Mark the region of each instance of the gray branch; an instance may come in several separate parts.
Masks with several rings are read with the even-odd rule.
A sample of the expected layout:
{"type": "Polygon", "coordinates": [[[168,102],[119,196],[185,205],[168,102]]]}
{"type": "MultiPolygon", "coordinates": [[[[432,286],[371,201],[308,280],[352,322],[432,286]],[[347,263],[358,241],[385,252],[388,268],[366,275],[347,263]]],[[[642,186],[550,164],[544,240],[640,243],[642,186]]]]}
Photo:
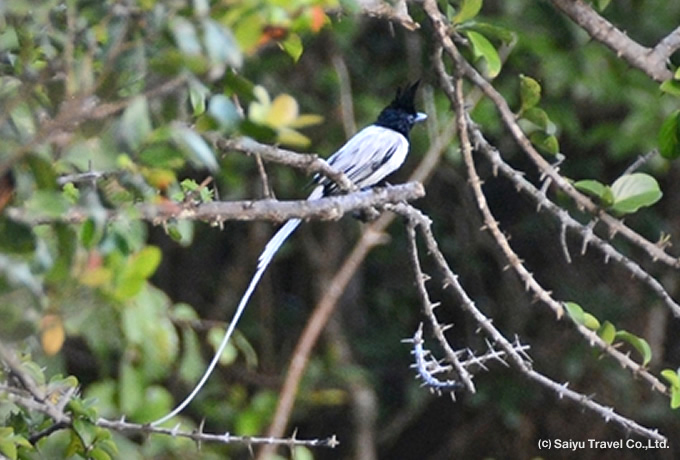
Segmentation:
{"type": "Polygon", "coordinates": [[[677,29],[664,39],[653,49],[641,45],[601,16],[588,4],[581,0],[551,0],[554,6],[565,14],[588,33],[591,37],[607,46],[632,66],[641,70],[654,80],[661,82],[670,79],[673,75],[668,66],[668,58],[680,45],[680,30],[677,29]]]}
{"type": "MultiPolygon", "coordinates": [[[[410,182],[402,185],[375,188],[356,192],[346,195],[333,196],[310,201],[306,200],[288,201],[267,200],[225,201],[196,204],[188,203],[168,202],[157,204],[146,203],[132,206],[139,218],[158,224],[173,220],[195,220],[216,223],[230,220],[245,221],[261,220],[282,221],[292,218],[298,218],[326,220],[336,220],[350,212],[373,207],[380,207],[388,203],[395,203],[414,200],[423,197],[425,193],[424,187],[418,182],[410,182]]],[[[6,211],[10,218],[31,225],[47,224],[56,222],[81,223],[90,217],[92,211],[83,207],[74,207],[61,216],[43,216],[32,214],[21,208],[11,208],[6,211]]],[[[129,217],[136,214],[128,210],[111,210],[107,212],[107,220],[114,220],[124,216],[129,217]]]]}

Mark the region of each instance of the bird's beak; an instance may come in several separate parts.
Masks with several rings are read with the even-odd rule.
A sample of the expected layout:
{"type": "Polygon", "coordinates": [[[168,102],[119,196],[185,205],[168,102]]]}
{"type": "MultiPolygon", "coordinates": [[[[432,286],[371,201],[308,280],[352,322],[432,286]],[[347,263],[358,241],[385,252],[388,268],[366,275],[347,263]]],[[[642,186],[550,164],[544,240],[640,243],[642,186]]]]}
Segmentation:
{"type": "Polygon", "coordinates": [[[421,112],[417,112],[414,118],[414,123],[416,123],[421,122],[427,119],[427,114],[421,112]]]}

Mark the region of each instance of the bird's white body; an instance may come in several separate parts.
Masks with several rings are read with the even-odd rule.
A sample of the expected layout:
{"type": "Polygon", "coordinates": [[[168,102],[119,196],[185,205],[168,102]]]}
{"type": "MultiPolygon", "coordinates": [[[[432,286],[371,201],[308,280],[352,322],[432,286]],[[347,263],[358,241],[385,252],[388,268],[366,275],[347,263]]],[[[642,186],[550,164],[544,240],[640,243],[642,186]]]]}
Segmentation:
{"type": "Polygon", "coordinates": [[[369,125],[356,134],[339,150],[328,159],[328,163],[336,169],[343,172],[354,184],[363,189],[375,185],[400,167],[406,159],[409,149],[409,142],[405,136],[391,129],[375,125],[369,125]]]}

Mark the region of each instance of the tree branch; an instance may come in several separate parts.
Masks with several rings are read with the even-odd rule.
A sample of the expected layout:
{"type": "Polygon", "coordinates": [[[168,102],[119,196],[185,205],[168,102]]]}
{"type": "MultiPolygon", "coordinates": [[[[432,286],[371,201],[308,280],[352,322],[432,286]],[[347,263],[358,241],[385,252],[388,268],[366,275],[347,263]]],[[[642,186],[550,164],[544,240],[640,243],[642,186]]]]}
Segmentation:
{"type": "MultiPolygon", "coordinates": [[[[140,219],[158,224],[172,220],[193,220],[209,222],[267,220],[280,222],[292,218],[313,218],[323,220],[335,220],[350,212],[371,207],[379,207],[385,204],[418,199],[426,195],[423,186],[416,181],[400,185],[374,188],[349,194],[322,198],[317,200],[304,200],[288,201],[266,200],[227,201],[196,204],[167,201],[159,204],[140,204],[126,210],[111,210],[107,212],[107,220],[113,220],[137,214],[140,219]]],[[[80,223],[88,219],[91,214],[87,208],[76,207],[59,216],[44,216],[34,215],[21,208],[7,208],[7,215],[14,220],[32,225],[50,224],[55,222],[80,223]]]]}
{"type": "Polygon", "coordinates": [[[680,33],[677,29],[663,40],[653,49],[642,46],[601,16],[588,4],[581,0],[551,0],[554,6],[563,12],[590,35],[594,39],[606,45],[632,66],[641,70],[654,80],[661,82],[672,78],[672,73],[668,68],[668,59],[672,53],[680,44],[680,33]]]}
{"type": "Polygon", "coordinates": [[[260,143],[250,138],[219,138],[212,139],[218,149],[224,151],[232,150],[248,154],[252,154],[259,155],[264,161],[271,161],[304,170],[308,174],[316,173],[321,174],[327,177],[337,184],[342,191],[352,191],[357,188],[342,172],[334,169],[324,160],[315,154],[302,154],[292,151],[269,145],[260,143]]]}
{"type": "MultiPolygon", "coordinates": [[[[24,370],[19,362],[10,350],[0,343],[0,362],[4,363],[25,389],[22,390],[9,385],[0,384],[0,392],[5,392],[9,399],[26,409],[43,413],[56,422],[35,435],[31,438],[36,441],[56,430],[71,428],[74,420],[72,416],[64,411],[65,406],[75,393],[74,388],[62,395],[62,403],[55,405],[47,398],[28,372],[24,370]]],[[[139,434],[158,434],[191,439],[197,443],[206,442],[215,442],[225,444],[243,444],[248,446],[265,444],[279,446],[299,446],[335,448],[339,443],[334,435],[324,439],[297,439],[295,435],[286,438],[239,436],[228,433],[220,434],[207,433],[203,432],[202,427],[197,430],[183,431],[179,429],[179,424],[173,428],[155,427],[145,424],[127,422],[124,418],[119,420],[111,420],[100,418],[93,422],[98,426],[120,432],[131,432],[139,434]]]]}
{"type": "Polygon", "coordinates": [[[560,384],[533,369],[531,361],[524,351],[511,343],[476,306],[460,283],[457,276],[451,269],[439,248],[436,240],[432,232],[430,219],[415,208],[405,204],[389,205],[390,210],[407,218],[411,224],[419,228],[427,246],[428,252],[435,262],[436,269],[444,279],[444,286],[451,289],[459,299],[462,310],[470,314],[478,325],[480,330],[484,331],[505,354],[509,362],[529,379],[552,391],[561,399],[566,398],[596,413],[607,422],[612,421],[624,429],[649,439],[656,440],[660,442],[667,442],[667,438],[654,429],[647,428],[630,419],[615,412],[613,408],[601,405],[588,396],[582,394],[568,388],[568,383],[560,384]]]}

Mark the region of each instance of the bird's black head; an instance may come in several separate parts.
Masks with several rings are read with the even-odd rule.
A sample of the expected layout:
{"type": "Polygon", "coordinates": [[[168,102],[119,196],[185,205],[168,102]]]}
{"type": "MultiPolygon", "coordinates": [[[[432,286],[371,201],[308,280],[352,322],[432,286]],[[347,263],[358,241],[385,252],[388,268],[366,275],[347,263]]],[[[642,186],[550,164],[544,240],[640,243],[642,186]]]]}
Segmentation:
{"type": "Polygon", "coordinates": [[[375,124],[384,127],[392,129],[402,134],[408,139],[410,131],[414,124],[427,118],[426,114],[416,111],[414,105],[415,94],[420,82],[419,80],[414,83],[405,87],[404,89],[398,88],[394,99],[380,114],[375,124]]]}

